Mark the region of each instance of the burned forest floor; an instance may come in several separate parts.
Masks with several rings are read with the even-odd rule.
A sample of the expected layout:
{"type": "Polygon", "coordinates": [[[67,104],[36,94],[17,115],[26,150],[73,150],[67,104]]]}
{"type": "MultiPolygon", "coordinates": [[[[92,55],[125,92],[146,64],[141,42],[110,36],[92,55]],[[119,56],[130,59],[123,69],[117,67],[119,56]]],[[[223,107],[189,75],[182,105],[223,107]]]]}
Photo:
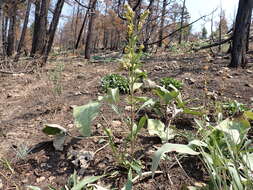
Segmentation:
{"type": "MultiPolygon", "coordinates": [[[[0,73],[0,186],[6,190],[17,189],[21,190],[26,189],[26,185],[34,185],[46,190],[49,185],[58,189],[65,185],[69,176],[76,170],[78,174],[84,177],[88,176],[101,175],[116,172],[115,174],[101,179],[96,184],[111,189],[121,189],[127,181],[127,173],[116,165],[109,146],[104,146],[107,140],[105,134],[100,126],[101,118],[97,117],[93,123],[91,137],[80,139],[69,137],[63,151],[54,150],[51,138],[43,133],[42,129],[45,124],[58,124],[68,129],[73,136],[78,136],[78,132],[75,126],[73,116],[73,107],[83,105],[104,94],[100,86],[102,77],[111,73],[125,73],[119,70],[118,59],[121,53],[115,52],[99,53],[90,61],[85,61],[82,56],[72,55],[62,55],[51,57],[44,68],[37,68],[29,73],[18,72],[8,73],[0,73]],[[82,150],[95,152],[101,148],[84,171],[80,172],[80,168],[73,164],[68,152],[82,150]]],[[[253,54],[249,55],[249,63],[247,69],[235,69],[227,68],[229,57],[223,56],[210,57],[205,51],[196,53],[182,53],[172,54],[168,52],[158,53],[154,55],[147,55],[143,60],[143,69],[147,71],[149,78],[156,81],[163,77],[172,77],[183,82],[182,94],[184,100],[189,101],[189,104],[196,107],[206,105],[214,101],[223,101],[236,100],[251,107],[253,96],[253,54]]],[[[154,179],[150,176],[144,177],[134,183],[134,189],[142,190],[165,189],[180,189],[188,185],[200,184],[206,181],[208,176],[203,165],[199,159],[190,156],[181,159],[179,164],[173,159],[161,163],[159,169],[164,173],[155,175],[154,179]]],[[[142,155],[143,171],[150,171],[150,166],[152,153],[162,144],[158,137],[151,137],[144,129],[138,140],[136,150],[142,155]]],[[[115,139],[119,144],[126,131],[121,125],[118,117],[105,108],[104,113],[110,123],[115,139]]],[[[186,133],[194,131],[194,122],[191,116],[182,115],[174,120],[176,127],[186,133]]],[[[183,138],[175,138],[172,142],[185,143],[183,138]]],[[[26,65],[26,59],[21,59],[19,63],[26,65]]],[[[121,105],[125,108],[124,94],[121,105]]],[[[144,95],[146,92],[138,92],[144,95]]]]}

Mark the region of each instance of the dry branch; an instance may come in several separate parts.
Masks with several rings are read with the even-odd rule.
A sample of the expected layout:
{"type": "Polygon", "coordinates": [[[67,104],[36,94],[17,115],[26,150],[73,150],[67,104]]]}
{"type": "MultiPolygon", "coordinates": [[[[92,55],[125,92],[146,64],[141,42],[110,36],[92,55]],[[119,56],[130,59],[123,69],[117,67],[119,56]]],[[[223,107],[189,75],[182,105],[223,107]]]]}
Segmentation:
{"type": "Polygon", "coordinates": [[[193,48],[194,51],[197,51],[209,48],[221,45],[226,43],[232,40],[232,37],[229,37],[231,38],[221,40],[221,41],[213,43],[214,44],[211,44],[197,48],[193,48]]]}

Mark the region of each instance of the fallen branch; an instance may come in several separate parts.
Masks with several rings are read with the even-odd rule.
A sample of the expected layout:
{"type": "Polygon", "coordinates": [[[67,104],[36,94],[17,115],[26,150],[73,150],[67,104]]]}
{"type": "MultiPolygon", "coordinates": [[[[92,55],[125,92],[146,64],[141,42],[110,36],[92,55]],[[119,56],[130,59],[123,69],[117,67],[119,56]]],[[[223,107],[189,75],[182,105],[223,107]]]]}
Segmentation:
{"type": "Polygon", "coordinates": [[[196,20],[188,24],[183,26],[176,30],[165,36],[161,39],[154,42],[152,42],[145,45],[152,45],[160,42],[166,39],[167,38],[172,36],[183,29],[188,27],[197,22],[205,18],[206,17],[211,16],[209,15],[213,14],[213,12],[217,11],[216,10],[212,11],[212,13],[202,16],[196,20]]]}
{"type": "Polygon", "coordinates": [[[227,39],[223,39],[222,41],[213,43],[214,44],[211,44],[197,48],[193,48],[194,51],[197,51],[209,48],[221,45],[226,43],[232,40],[232,37],[231,37],[227,39]]]}

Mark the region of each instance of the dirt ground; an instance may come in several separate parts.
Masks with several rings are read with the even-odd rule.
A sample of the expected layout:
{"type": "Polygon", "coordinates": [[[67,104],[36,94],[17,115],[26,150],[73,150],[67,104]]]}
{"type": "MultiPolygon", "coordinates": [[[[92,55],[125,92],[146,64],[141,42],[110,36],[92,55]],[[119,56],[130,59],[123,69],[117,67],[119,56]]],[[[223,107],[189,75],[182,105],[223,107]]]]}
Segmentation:
{"type": "MultiPolygon", "coordinates": [[[[3,189],[26,189],[24,185],[35,185],[47,190],[49,184],[58,189],[64,185],[69,175],[79,168],[74,165],[68,157],[69,149],[78,150],[95,151],[104,146],[101,142],[105,135],[99,126],[100,118],[94,121],[93,132],[92,136],[82,140],[69,138],[63,151],[55,151],[52,145],[51,138],[42,133],[43,124],[54,123],[69,129],[72,134],[78,134],[73,122],[73,106],[85,104],[102,94],[100,87],[100,79],[108,73],[119,73],[117,61],[107,61],[95,60],[89,63],[79,56],[72,56],[51,58],[47,66],[32,73],[6,74],[0,73],[0,155],[1,160],[0,169],[0,179],[4,185],[3,189]],[[52,80],[53,70],[60,64],[64,65],[59,85],[62,89],[61,94],[57,95],[56,88],[52,80]],[[34,148],[31,153],[22,159],[17,156],[17,149],[34,148]],[[6,167],[5,158],[10,163],[10,167],[6,167]]],[[[165,52],[145,59],[144,68],[149,74],[149,78],[155,80],[167,76],[182,80],[185,84],[182,92],[184,100],[192,100],[192,105],[202,105],[207,100],[204,93],[205,87],[211,97],[222,101],[232,99],[250,105],[253,94],[253,63],[249,63],[248,69],[229,69],[225,67],[230,61],[222,56],[211,58],[205,53],[187,54],[179,54],[172,56],[165,52]]],[[[163,174],[156,175],[153,180],[150,176],[135,182],[134,189],[142,190],[162,189],[179,189],[186,185],[192,185],[207,180],[204,168],[200,161],[194,157],[188,157],[180,160],[181,166],[175,163],[175,159],[162,163],[159,169],[163,171],[163,174]]],[[[127,180],[125,171],[116,166],[108,146],[97,153],[88,168],[84,171],[83,176],[100,175],[110,172],[121,171],[113,177],[104,178],[98,182],[101,186],[120,189],[127,180]]],[[[144,132],[139,139],[137,149],[145,155],[142,161],[145,167],[143,171],[150,171],[151,153],[162,144],[157,137],[150,137],[144,132]]],[[[124,129],[114,127],[116,140],[120,142],[124,129]]],[[[192,125],[191,121],[187,122],[182,121],[179,126],[183,130],[190,130],[188,125],[192,125]]],[[[119,119],[104,109],[109,119],[114,120],[119,119]]],[[[119,56],[112,52],[105,55],[108,57],[119,56]]]]}

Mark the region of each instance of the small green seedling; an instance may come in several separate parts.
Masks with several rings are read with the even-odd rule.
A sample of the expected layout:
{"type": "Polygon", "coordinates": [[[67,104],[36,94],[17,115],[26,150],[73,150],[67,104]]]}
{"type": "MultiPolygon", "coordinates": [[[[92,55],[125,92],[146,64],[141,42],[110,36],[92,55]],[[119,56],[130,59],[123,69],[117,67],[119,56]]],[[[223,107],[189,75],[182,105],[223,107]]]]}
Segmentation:
{"type": "Polygon", "coordinates": [[[163,86],[168,90],[174,90],[169,86],[172,85],[179,90],[183,87],[183,83],[180,81],[176,79],[169,77],[165,77],[160,80],[160,85],[163,86]]]}
{"type": "Polygon", "coordinates": [[[109,88],[118,88],[120,92],[120,93],[124,94],[129,93],[129,82],[125,77],[118,74],[110,74],[108,75],[107,75],[101,79],[101,86],[103,91],[107,92],[109,88]]]}

